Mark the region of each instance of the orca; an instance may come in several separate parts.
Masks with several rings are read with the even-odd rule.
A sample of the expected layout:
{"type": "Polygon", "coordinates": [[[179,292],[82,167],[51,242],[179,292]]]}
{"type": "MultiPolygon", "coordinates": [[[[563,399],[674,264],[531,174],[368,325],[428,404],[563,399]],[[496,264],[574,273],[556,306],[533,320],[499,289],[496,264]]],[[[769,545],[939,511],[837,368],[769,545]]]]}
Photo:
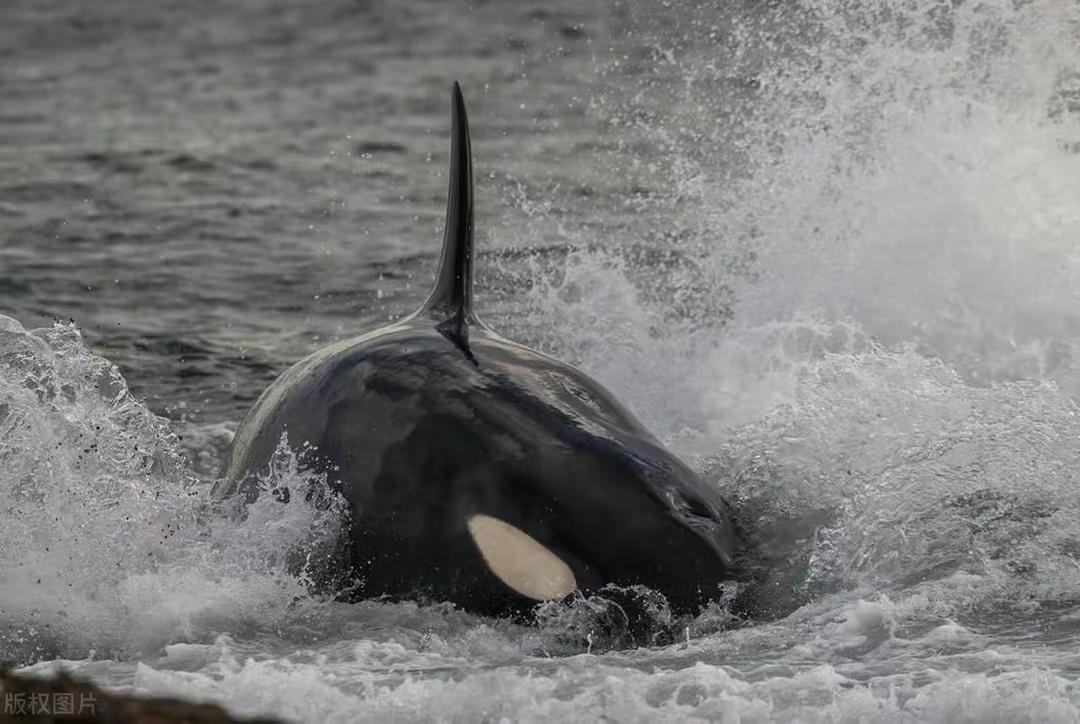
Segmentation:
{"type": "Polygon", "coordinates": [[[333,581],[346,583],[347,599],[447,601],[466,611],[495,616],[527,614],[542,603],[617,586],[646,587],[665,596],[672,611],[692,613],[720,595],[722,584],[730,580],[739,537],[729,508],[717,491],[669,451],[603,386],[570,365],[499,336],[482,322],[472,307],[474,212],[471,143],[461,86],[453,84],[449,194],[441,259],[432,291],[417,312],[393,324],[321,349],[284,372],[258,399],[234,436],[227,472],[213,490],[218,499],[254,500],[281,439],[312,449],[312,467],[323,470],[348,508],[348,522],[334,558],[333,581]]]}

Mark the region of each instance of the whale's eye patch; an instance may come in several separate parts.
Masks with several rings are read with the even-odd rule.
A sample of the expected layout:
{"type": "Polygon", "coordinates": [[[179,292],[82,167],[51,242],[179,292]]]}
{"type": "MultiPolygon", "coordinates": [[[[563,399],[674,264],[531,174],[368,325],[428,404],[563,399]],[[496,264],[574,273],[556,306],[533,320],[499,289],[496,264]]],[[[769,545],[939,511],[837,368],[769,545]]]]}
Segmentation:
{"type": "Polygon", "coordinates": [[[494,517],[479,514],[471,517],[467,523],[469,533],[491,571],[505,584],[520,594],[537,601],[546,601],[562,598],[574,591],[577,587],[575,576],[567,564],[544,546],[530,536],[514,526],[494,517]]]}

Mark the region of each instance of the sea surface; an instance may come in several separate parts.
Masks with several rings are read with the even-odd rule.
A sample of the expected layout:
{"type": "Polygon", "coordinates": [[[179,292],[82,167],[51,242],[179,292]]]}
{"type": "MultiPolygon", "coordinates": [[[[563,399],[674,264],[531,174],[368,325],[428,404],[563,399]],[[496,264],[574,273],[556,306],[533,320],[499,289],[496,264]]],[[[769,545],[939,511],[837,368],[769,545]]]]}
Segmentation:
{"type": "MultiPolygon", "coordinates": [[[[217,701],[237,715],[270,715],[298,722],[405,721],[1080,722],[1080,4],[1073,0],[493,1],[421,0],[3,0],[0,20],[0,659],[40,674],[62,668],[119,691],[217,701]],[[749,530],[761,569],[738,588],[761,612],[751,617],[721,600],[694,619],[669,621],[677,642],[636,649],[608,627],[588,598],[545,608],[536,626],[474,616],[438,603],[337,603],[312,594],[298,556],[336,531],[334,512],[262,499],[239,521],[209,500],[231,436],[258,393],[291,363],[316,348],[409,314],[426,295],[437,259],[445,199],[450,82],[461,80],[471,113],[478,196],[477,311],[496,331],[581,366],[620,397],[654,432],[723,492],[749,530]]],[[[296,484],[312,476],[284,455],[271,483],[296,484]]]]}

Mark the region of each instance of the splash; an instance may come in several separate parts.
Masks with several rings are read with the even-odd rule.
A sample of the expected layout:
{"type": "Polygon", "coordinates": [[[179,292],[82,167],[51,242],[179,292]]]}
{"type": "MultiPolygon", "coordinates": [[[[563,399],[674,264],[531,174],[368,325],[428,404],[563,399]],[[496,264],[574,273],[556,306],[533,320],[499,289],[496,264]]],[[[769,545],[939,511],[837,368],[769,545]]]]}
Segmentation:
{"type": "Polygon", "coordinates": [[[1080,117],[1071,101],[1080,67],[1080,13],[1073,4],[982,2],[949,6],[931,1],[894,4],[810,5],[806,24],[813,43],[759,75],[762,104],[756,122],[770,129],[771,144],[762,137],[751,154],[753,175],[722,191],[715,227],[726,237],[752,238],[759,261],[754,278],[741,286],[736,317],[747,325],[807,312],[831,319],[853,319],[865,333],[889,346],[914,342],[923,354],[941,357],[972,382],[1051,377],[1073,392],[1079,388],[1072,358],[1080,329],[1074,313],[1080,270],[1074,247],[1080,231],[1080,157],[1073,146],[1080,137],[1080,117]]]}
{"type": "MultiPolygon", "coordinates": [[[[289,558],[298,550],[317,550],[320,542],[333,535],[339,510],[331,506],[310,506],[302,500],[284,506],[266,495],[242,521],[214,509],[206,495],[207,487],[187,472],[177,437],[167,422],[153,415],[132,396],[116,366],[88,351],[75,326],[59,324],[50,329],[27,331],[7,317],[0,319],[0,504],[4,524],[0,531],[0,613],[0,659],[21,661],[49,656],[125,655],[150,650],[213,626],[262,626],[281,617],[292,603],[309,600],[302,567],[289,558]]],[[[322,484],[284,451],[266,486],[322,484]]]]}
{"type": "Polygon", "coordinates": [[[663,151],[661,158],[610,158],[613,174],[649,175],[653,186],[665,187],[635,229],[653,249],[679,248],[684,263],[674,267],[627,244],[626,233],[571,256],[563,274],[530,290],[529,310],[560,334],[537,334],[537,343],[569,356],[611,385],[667,437],[694,446],[695,431],[712,438],[791,399],[808,357],[791,349],[822,324],[842,337],[826,344],[856,351],[870,338],[892,349],[914,343],[924,355],[940,357],[971,383],[1051,378],[1075,395],[1080,389],[1075,360],[1080,331],[1075,312],[1080,276],[1074,241],[1080,236],[1080,100],[1080,12],[1073,3],[997,1],[962,3],[913,0],[897,3],[796,3],[718,18],[715,8],[676,3],[636,10],[655,64],[640,79],[618,74],[619,86],[595,103],[607,122],[663,151]],[[662,232],[649,222],[662,217],[662,232]]]}

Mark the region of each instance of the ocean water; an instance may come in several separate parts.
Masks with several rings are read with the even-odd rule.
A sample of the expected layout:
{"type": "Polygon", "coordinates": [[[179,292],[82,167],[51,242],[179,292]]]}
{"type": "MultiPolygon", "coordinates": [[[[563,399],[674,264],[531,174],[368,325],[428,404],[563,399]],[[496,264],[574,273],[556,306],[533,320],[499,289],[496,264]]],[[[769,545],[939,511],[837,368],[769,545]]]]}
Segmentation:
{"type": "MultiPolygon", "coordinates": [[[[63,668],[117,690],[216,701],[238,715],[272,715],[295,721],[1011,721],[1080,722],[1080,6],[1072,0],[457,3],[432,0],[176,2],[5,0],[0,22],[0,659],[40,673],[63,668]],[[750,531],[759,567],[738,590],[758,613],[746,617],[722,600],[696,618],[672,623],[684,633],[675,645],[629,648],[585,599],[546,608],[534,626],[470,615],[436,603],[333,603],[309,592],[303,556],[335,533],[336,511],[260,500],[241,522],[209,501],[232,432],[256,396],[284,367],[315,348],[410,313],[426,293],[437,258],[446,181],[449,82],[460,78],[470,106],[478,184],[478,311],[496,330],[581,366],[624,400],[653,431],[722,490],[750,531]]],[[[282,453],[270,485],[312,477],[282,453]]]]}

